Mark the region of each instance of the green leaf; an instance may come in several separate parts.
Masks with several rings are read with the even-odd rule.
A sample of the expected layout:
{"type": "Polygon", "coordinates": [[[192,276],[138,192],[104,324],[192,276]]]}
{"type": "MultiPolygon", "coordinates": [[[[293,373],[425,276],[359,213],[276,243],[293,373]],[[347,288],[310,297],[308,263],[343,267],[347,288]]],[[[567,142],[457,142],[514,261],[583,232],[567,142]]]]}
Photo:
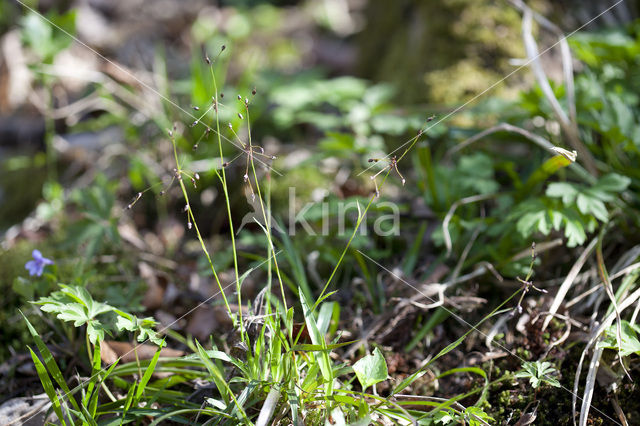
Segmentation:
{"type": "Polygon", "coordinates": [[[583,244],[586,239],[586,235],[583,224],[577,214],[567,210],[563,213],[565,213],[565,236],[567,239],[567,247],[574,247],[583,244]]]}
{"type": "Polygon", "coordinates": [[[556,373],[556,370],[550,362],[542,361],[537,361],[535,362],[524,362],[522,366],[524,368],[513,376],[519,378],[528,378],[533,388],[536,389],[543,383],[545,383],[555,387],[560,387],[559,381],[551,375],[556,373]]]}
{"type": "Polygon", "coordinates": [[[229,405],[230,398],[228,390],[223,373],[219,370],[215,363],[212,362],[206,350],[196,341],[197,350],[197,354],[200,359],[209,372],[211,378],[215,383],[217,388],[225,403],[229,405]]]}
{"type": "Polygon", "coordinates": [[[291,349],[291,351],[303,351],[307,352],[318,351],[330,351],[340,347],[346,346],[354,343],[358,341],[350,341],[334,344],[321,345],[307,344],[300,344],[294,345],[291,349]]]}
{"type": "Polygon", "coordinates": [[[32,282],[23,277],[15,277],[15,278],[12,284],[12,289],[15,293],[20,295],[25,300],[32,300],[34,296],[34,286],[32,282]]]}
{"type": "MultiPolygon", "coordinates": [[[[640,354],[640,341],[637,335],[637,330],[628,321],[623,320],[621,324],[621,330],[620,353],[621,356],[628,356],[632,354],[640,354]]],[[[598,343],[598,347],[602,348],[618,350],[617,333],[617,325],[613,323],[606,331],[604,340],[598,343]]]]}
{"type": "Polygon", "coordinates": [[[138,403],[142,397],[142,395],[154,371],[160,355],[161,351],[161,346],[159,346],[151,361],[145,371],[145,372],[138,385],[134,399],[135,403],[138,403]]]}
{"type": "Polygon", "coordinates": [[[142,342],[148,340],[159,346],[165,344],[164,341],[153,328],[158,323],[151,317],[140,319],[135,316],[115,308],[114,311],[118,316],[116,320],[116,328],[119,330],[125,330],[138,333],[137,341],[142,342]]]}
{"type": "MultiPolygon", "coordinates": [[[[42,340],[37,332],[33,327],[24,314],[20,312],[26,323],[29,331],[33,338],[47,368],[49,373],[62,389],[66,395],[71,395],[72,393],[69,388],[62,373],[61,372],[52,354],[42,340]]],[[[71,404],[79,411],[80,409],[75,399],[76,398],[70,398],[71,404]]]]}
{"type": "Polygon", "coordinates": [[[98,397],[97,396],[98,391],[94,392],[95,386],[99,379],[99,373],[101,369],[101,345],[97,343],[94,347],[94,351],[92,361],[92,370],[85,396],[82,401],[82,405],[88,408],[89,417],[94,418],[96,413],[98,397]]]}
{"type": "Polygon", "coordinates": [[[73,323],[76,328],[86,324],[89,337],[91,342],[95,344],[103,339],[107,327],[95,317],[111,311],[115,308],[106,304],[94,301],[86,289],[80,286],[69,286],[61,284],[62,290],[52,293],[50,297],[41,298],[35,303],[42,305],[41,308],[44,312],[56,313],[58,319],[73,323]]]}
{"type": "Polygon", "coordinates": [[[607,222],[609,219],[608,212],[603,201],[594,197],[587,195],[587,193],[580,193],[576,200],[576,204],[580,212],[584,214],[591,214],[595,217],[602,222],[607,222]]]}
{"type": "Polygon", "coordinates": [[[537,225],[541,220],[545,220],[546,215],[546,211],[538,211],[524,214],[516,223],[516,229],[522,236],[527,237],[532,234],[535,230],[541,228],[537,225]]]}
{"type": "MultiPolygon", "coordinates": [[[[326,342],[324,336],[319,330],[312,310],[304,292],[299,287],[299,295],[307,328],[313,344],[321,346],[323,349],[326,348],[326,342]]],[[[330,384],[333,380],[331,364],[328,351],[320,351],[319,360],[320,369],[325,382],[330,384]]],[[[319,303],[320,301],[315,302],[319,303]]]]}
{"type": "Polygon", "coordinates": [[[595,187],[602,190],[607,192],[614,193],[620,192],[626,190],[630,183],[631,183],[631,179],[628,177],[613,173],[602,177],[596,184],[595,187]]]}
{"type": "Polygon", "coordinates": [[[466,408],[463,414],[470,426],[479,426],[488,424],[492,424],[495,420],[486,413],[479,407],[475,406],[471,406],[466,408]]]}
{"type": "Polygon", "coordinates": [[[570,205],[574,201],[577,194],[576,188],[571,184],[563,182],[555,182],[550,184],[549,184],[546,191],[546,195],[553,198],[562,198],[563,204],[570,205]]]}
{"type": "Polygon", "coordinates": [[[457,416],[453,412],[446,410],[441,410],[433,416],[435,423],[440,423],[445,425],[450,423],[456,420],[457,416]]]}
{"type": "Polygon", "coordinates": [[[44,389],[52,404],[54,411],[63,425],[66,425],[62,412],[61,408],[61,404],[52,382],[43,364],[30,347],[28,347],[30,353],[35,365],[37,373],[44,389]]]}
{"type": "Polygon", "coordinates": [[[104,339],[106,329],[103,324],[96,320],[88,320],[87,323],[87,332],[90,342],[96,345],[103,341],[104,339]]]}
{"type": "Polygon", "coordinates": [[[388,373],[387,365],[384,357],[378,348],[375,348],[371,355],[367,355],[362,358],[353,365],[353,368],[358,379],[364,391],[368,387],[378,383],[387,379],[388,373]]]}

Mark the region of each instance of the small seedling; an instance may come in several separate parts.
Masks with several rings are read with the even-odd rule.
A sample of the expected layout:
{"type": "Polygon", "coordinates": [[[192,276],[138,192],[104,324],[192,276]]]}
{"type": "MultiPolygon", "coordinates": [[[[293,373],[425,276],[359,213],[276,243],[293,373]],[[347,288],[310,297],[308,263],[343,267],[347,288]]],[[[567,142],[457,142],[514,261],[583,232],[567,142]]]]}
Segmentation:
{"type": "Polygon", "coordinates": [[[535,390],[542,384],[547,384],[556,387],[561,387],[560,383],[553,375],[557,374],[557,370],[550,362],[544,361],[527,362],[525,361],[522,366],[523,369],[515,374],[515,378],[528,378],[530,383],[535,390]]]}

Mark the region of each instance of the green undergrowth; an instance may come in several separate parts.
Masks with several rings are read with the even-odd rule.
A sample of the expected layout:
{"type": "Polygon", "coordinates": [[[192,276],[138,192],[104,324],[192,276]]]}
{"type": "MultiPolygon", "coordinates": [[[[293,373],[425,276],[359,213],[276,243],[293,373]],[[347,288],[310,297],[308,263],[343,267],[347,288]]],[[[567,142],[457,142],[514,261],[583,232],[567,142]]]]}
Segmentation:
{"type": "MultiPolygon", "coordinates": [[[[274,76],[287,54],[270,63],[264,72],[236,71],[250,49],[250,32],[213,32],[199,19],[191,34],[205,52],[194,51],[185,76],[168,75],[166,52],[156,51],[155,77],[168,96],[191,108],[188,114],[168,106],[138,127],[116,110],[81,123],[82,130],[95,130],[105,123],[123,125],[125,141],[105,169],[73,177],[89,183],[71,190],[58,174],[50,143],[46,163],[50,176],[34,214],[53,229],[44,243],[21,243],[0,254],[1,267],[11,278],[11,308],[23,308],[23,335],[12,338],[12,349],[29,332],[29,352],[42,388],[52,402],[48,412],[62,424],[383,424],[490,424],[516,420],[537,409],[537,424],[569,424],[576,366],[583,350],[594,351],[573,337],[547,354],[547,349],[563,334],[565,323],[556,317],[545,332],[532,317],[550,309],[558,286],[587,245],[594,279],[582,282],[574,297],[599,285],[608,290],[586,300],[595,312],[575,316],[582,332],[611,315],[635,294],[637,272],[629,271],[621,280],[613,275],[637,261],[639,189],[636,63],[640,25],[598,34],[577,34],[569,45],[584,67],[575,74],[575,106],[566,84],[537,85],[521,92],[517,100],[488,99],[461,114],[466,127],[443,121],[422,109],[394,105],[394,88],[351,77],[325,78],[315,71],[288,78],[274,76]],[[222,308],[230,327],[199,340],[161,324],[143,309],[142,261],[160,265],[156,275],[184,291],[195,274],[213,286],[216,296],[201,303],[222,308]],[[492,339],[505,358],[478,366],[464,363],[468,354],[487,352],[484,339],[497,322],[505,326],[492,339]],[[377,335],[347,356],[343,356],[383,314],[396,328],[377,335]],[[548,102],[552,95],[564,109],[577,111],[569,122],[583,147],[575,154],[575,143],[548,102]],[[55,262],[28,279],[23,265],[36,247],[55,262]],[[400,221],[398,232],[371,232],[392,206],[400,221]],[[108,355],[113,340],[133,341],[126,360],[108,355]],[[406,302],[424,282],[436,291],[413,304],[406,302]],[[392,377],[390,362],[406,356],[403,374],[392,377]],[[300,205],[291,202],[292,187],[300,205]],[[440,299],[443,305],[423,307],[440,299]],[[517,330],[519,318],[529,321],[517,330]],[[348,203],[348,215],[338,210],[348,203]],[[182,355],[166,351],[178,347],[182,355]]],[[[637,417],[637,390],[624,371],[635,377],[639,347],[635,317],[629,310],[617,313],[595,345],[614,385],[597,387],[589,419],[596,424],[615,416],[609,398],[617,398],[631,424],[637,417]]],[[[67,45],[29,14],[22,22],[27,44],[45,65],[67,45]]],[[[252,11],[234,16],[239,25],[264,31],[272,27],[252,11]]],[[[58,17],[72,31],[73,13],[58,17]]],[[[576,390],[581,397],[588,391],[583,378],[576,390]]],[[[91,90],[113,100],[98,83],[91,90]]],[[[39,82],[45,87],[52,83],[49,75],[39,82]]]]}

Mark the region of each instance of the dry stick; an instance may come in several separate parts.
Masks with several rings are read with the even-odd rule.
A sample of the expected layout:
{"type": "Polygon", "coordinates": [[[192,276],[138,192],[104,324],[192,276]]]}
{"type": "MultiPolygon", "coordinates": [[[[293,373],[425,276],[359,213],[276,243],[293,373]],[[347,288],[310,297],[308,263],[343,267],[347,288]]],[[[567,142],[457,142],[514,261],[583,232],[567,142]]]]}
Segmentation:
{"type": "Polygon", "coordinates": [[[569,118],[562,108],[559,102],[553,93],[551,86],[539,59],[539,55],[537,45],[532,34],[532,26],[533,14],[530,8],[525,8],[523,14],[523,20],[522,27],[524,44],[527,55],[531,62],[531,67],[544,95],[551,106],[563,130],[567,136],[570,144],[580,155],[584,160],[586,169],[594,176],[598,175],[597,169],[595,161],[586,147],[580,140],[576,124],[571,122],[569,118]]]}

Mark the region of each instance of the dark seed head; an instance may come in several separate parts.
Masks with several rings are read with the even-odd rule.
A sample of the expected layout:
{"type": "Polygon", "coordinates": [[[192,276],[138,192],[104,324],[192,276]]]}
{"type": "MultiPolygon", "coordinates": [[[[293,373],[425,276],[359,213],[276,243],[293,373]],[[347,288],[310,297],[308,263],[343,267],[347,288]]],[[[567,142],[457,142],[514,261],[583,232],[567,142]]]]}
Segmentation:
{"type": "Polygon", "coordinates": [[[226,45],[222,45],[221,48],[221,52],[225,50],[226,49],[226,45]]]}
{"type": "Polygon", "coordinates": [[[254,87],[251,92],[253,96],[254,95],[255,96],[257,92],[256,88],[254,87]]]}

